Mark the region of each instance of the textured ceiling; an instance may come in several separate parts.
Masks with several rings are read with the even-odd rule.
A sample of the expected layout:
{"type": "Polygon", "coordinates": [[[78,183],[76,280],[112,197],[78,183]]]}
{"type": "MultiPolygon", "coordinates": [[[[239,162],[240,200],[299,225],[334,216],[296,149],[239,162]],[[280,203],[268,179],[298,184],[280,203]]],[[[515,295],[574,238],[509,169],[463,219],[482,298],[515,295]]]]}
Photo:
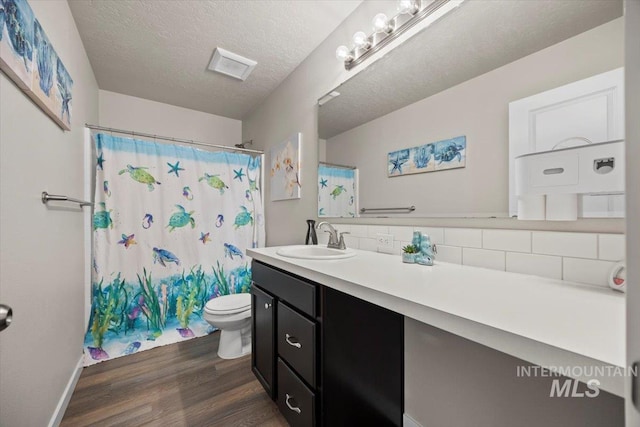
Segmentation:
{"type": "Polygon", "coordinates": [[[241,119],[264,100],[362,1],[308,0],[302,1],[268,0],[70,0],[69,3],[100,89],[121,93],[237,119],[241,119]],[[216,46],[257,61],[258,65],[244,82],[206,70],[216,46]]]}
{"type": "Polygon", "coordinates": [[[622,0],[519,0],[467,0],[461,6],[403,44],[337,88],[341,95],[319,107],[319,137],[327,139],[405,106],[564,40],[621,16],[623,12],[622,0]]]}

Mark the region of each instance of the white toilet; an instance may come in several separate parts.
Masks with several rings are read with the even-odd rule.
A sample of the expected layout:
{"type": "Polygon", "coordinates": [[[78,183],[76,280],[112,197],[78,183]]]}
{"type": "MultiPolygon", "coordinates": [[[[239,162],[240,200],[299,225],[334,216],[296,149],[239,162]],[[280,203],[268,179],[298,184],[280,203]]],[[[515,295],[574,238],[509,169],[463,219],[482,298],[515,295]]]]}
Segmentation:
{"type": "Polygon", "coordinates": [[[245,355],[251,353],[251,296],[248,292],[217,297],[208,301],[204,309],[203,318],[211,325],[221,330],[218,350],[217,355],[223,359],[234,359],[245,355]]]}

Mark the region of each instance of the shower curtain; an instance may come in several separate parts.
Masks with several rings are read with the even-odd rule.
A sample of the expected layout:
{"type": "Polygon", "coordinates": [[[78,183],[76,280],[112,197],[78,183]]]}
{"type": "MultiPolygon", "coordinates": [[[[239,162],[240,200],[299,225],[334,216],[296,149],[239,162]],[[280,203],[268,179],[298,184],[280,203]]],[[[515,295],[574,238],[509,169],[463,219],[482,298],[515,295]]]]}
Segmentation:
{"type": "Polygon", "coordinates": [[[92,299],[91,315],[85,340],[85,366],[105,360],[211,333],[213,329],[202,317],[204,306],[210,299],[229,294],[249,292],[251,284],[251,263],[245,252],[246,248],[263,246],[265,237],[264,214],[261,193],[261,157],[225,152],[211,152],[184,146],[170,145],[103,134],[95,134],[96,182],[93,230],[92,299]]]}
{"type": "Polygon", "coordinates": [[[357,210],[357,170],[343,167],[334,166],[326,164],[320,164],[318,168],[318,217],[355,217],[357,210]]]}

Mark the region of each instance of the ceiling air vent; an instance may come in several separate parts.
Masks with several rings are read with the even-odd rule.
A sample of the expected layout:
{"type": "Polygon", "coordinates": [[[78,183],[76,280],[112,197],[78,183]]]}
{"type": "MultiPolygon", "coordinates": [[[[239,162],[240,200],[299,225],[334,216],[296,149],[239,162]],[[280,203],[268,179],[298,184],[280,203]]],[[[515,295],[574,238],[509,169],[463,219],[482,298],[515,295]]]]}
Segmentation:
{"type": "Polygon", "coordinates": [[[209,70],[230,76],[244,81],[249,75],[257,64],[257,62],[217,47],[214,51],[213,57],[208,67],[209,70]]]}

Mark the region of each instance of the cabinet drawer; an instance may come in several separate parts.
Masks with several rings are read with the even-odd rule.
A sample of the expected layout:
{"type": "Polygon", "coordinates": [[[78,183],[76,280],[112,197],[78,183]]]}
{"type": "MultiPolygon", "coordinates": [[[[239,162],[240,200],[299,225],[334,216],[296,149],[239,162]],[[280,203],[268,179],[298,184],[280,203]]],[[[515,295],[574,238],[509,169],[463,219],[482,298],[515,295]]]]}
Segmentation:
{"type": "Polygon", "coordinates": [[[304,427],[315,426],[315,396],[313,392],[307,388],[301,380],[288,367],[279,357],[278,360],[277,370],[278,374],[278,397],[277,401],[280,411],[292,427],[304,427]]]}
{"type": "Polygon", "coordinates": [[[279,356],[289,363],[297,373],[313,387],[316,387],[316,326],[315,322],[309,320],[304,317],[282,303],[279,303],[277,313],[277,346],[279,356]]]}
{"type": "Polygon", "coordinates": [[[317,308],[316,305],[316,298],[317,290],[316,285],[307,282],[255,261],[252,261],[252,273],[253,281],[261,287],[269,292],[286,301],[292,306],[312,317],[316,317],[317,308]]]}

